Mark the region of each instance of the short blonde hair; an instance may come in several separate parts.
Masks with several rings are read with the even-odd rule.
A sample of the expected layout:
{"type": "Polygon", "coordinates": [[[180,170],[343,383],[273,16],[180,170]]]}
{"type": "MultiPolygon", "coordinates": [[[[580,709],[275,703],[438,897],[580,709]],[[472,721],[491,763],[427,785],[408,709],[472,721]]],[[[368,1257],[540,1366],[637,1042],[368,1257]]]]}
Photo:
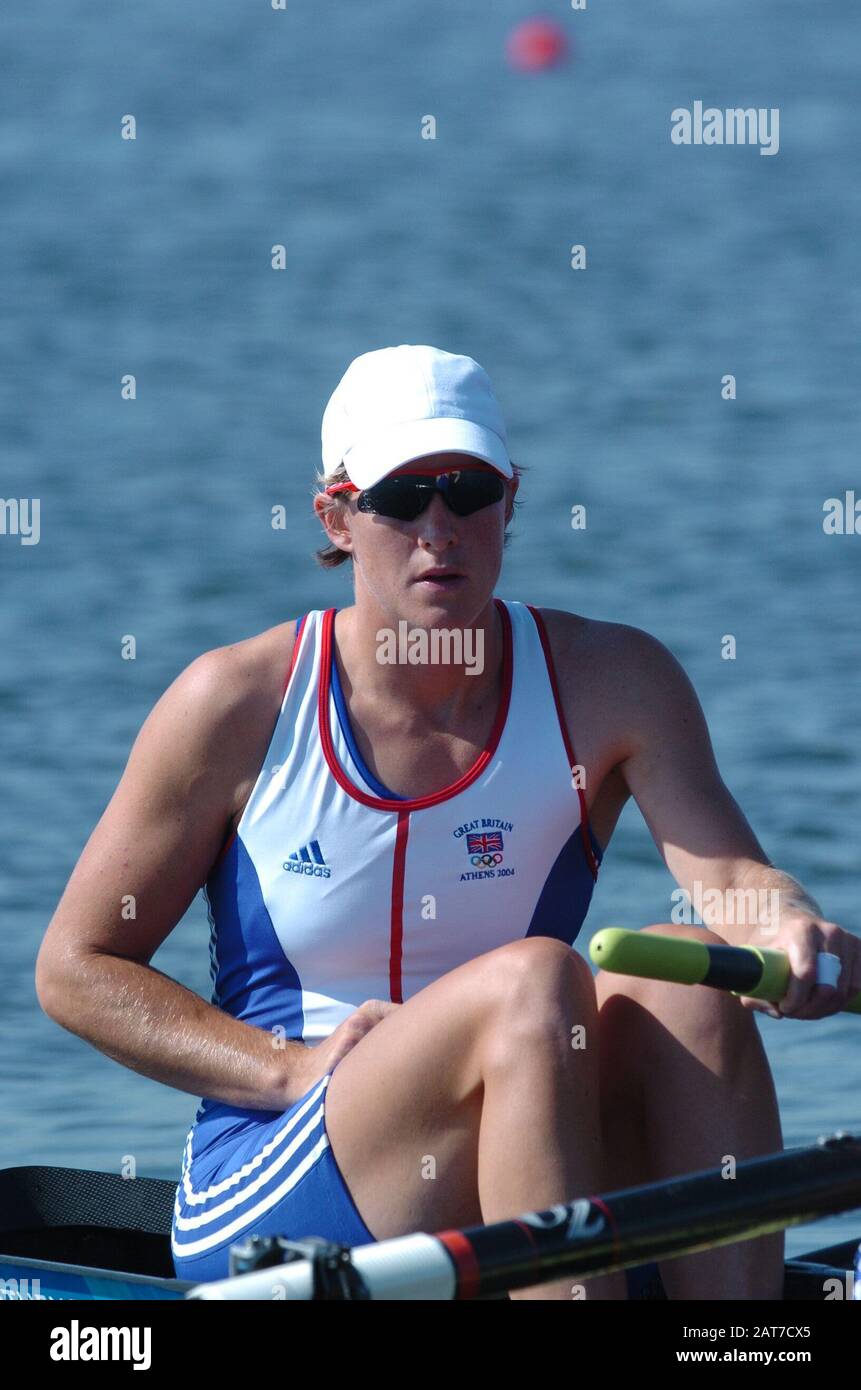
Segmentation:
{"type": "MultiPolygon", "coordinates": [[[[321,470],[316,473],[316,483],[312,490],[312,496],[322,498],[323,502],[322,512],[330,516],[342,509],[344,494],[329,495],[324,489],[334,484],[350,481],[344,466],[341,462],[333,472],[327,475],[321,470]]],[[[315,558],[318,564],[326,568],[334,568],[352,558],[352,554],[341,549],[330,541],[315,552],[315,558]]]]}
{"type": "MultiPolygon", "coordinates": [[[[349,481],[345,466],[341,462],[332,474],[327,474],[319,470],[316,476],[316,484],[312,491],[312,497],[323,497],[323,512],[327,514],[335,513],[346,504],[347,494],[341,493],[333,495],[326,493],[325,489],[335,484],[349,481]]],[[[354,558],[352,553],[343,550],[330,541],[315,552],[315,561],[324,568],[334,568],[354,558]]],[[[525,469],[512,461],[514,477],[519,482],[525,469]]],[[[503,545],[508,546],[511,536],[507,526],[503,545]]],[[[517,508],[522,504],[516,495],[512,507],[517,508]]]]}

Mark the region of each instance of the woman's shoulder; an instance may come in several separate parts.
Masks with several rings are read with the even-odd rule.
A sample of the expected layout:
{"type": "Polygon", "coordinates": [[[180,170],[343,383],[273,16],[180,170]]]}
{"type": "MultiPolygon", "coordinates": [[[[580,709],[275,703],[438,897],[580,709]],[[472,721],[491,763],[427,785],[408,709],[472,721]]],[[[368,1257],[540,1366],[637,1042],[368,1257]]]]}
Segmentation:
{"type": "Polygon", "coordinates": [[[643,629],[624,623],[590,618],[581,614],[561,609],[538,607],[534,610],[539,614],[552,641],[562,650],[577,647],[581,649],[588,646],[595,654],[599,652],[618,656],[624,653],[636,654],[662,646],[659,640],[643,629]]]}
{"type": "Polygon", "coordinates": [[[237,732],[244,727],[256,727],[261,719],[266,723],[272,711],[280,705],[287,676],[290,670],[302,615],[254,634],[203,652],[180,673],[173,685],[186,697],[190,708],[209,713],[209,721],[218,727],[222,734],[227,728],[237,732]]]}
{"type": "Polygon", "coordinates": [[[538,612],[545,626],[553,660],[562,683],[573,682],[582,688],[587,682],[593,695],[598,696],[610,689],[625,689],[630,693],[648,683],[662,684],[668,672],[679,667],[678,661],[660,640],[644,629],[624,623],[593,619],[580,614],[558,609],[538,608],[538,612]]]}

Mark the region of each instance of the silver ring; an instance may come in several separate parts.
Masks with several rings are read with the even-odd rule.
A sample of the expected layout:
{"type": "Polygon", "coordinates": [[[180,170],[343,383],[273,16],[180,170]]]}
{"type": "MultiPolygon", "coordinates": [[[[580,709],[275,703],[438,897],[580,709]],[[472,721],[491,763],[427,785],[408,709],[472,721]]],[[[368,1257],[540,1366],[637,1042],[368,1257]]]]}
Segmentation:
{"type": "Polygon", "coordinates": [[[836,987],[842,971],[842,963],[838,955],[821,950],[816,957],[816,974],[817,984],[836,987]]]}

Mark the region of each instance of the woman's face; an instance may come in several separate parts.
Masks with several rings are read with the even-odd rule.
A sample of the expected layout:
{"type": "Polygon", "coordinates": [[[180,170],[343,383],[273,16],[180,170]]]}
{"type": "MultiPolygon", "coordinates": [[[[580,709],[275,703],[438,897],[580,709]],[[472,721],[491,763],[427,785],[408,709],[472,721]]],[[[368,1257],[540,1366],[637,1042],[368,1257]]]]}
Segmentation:
{"type": "MultiPolygon", "coordinates": [[[[459,517],[448,508],[441,495],[435,495],[425,510],[411,522],[356,510],[356,494],[349,494],[339,517],[325,523],[331,540],[353,555],[356,604],[371,600],[392,620],[403,618],[417,626],[467,626],[484,610],[492,595],[501,567],[505,528],[516,488],[507,482],[504,498],[466,517],[459,517]],[[430,570],[450,570],[453,577],[435,580],[425,577],[430,570]]],[[[407,473],[418,464],[442,469],[456,467],[459,462],[475,464],[475,459],[455,453],[441,453],[407,464],[396,472],[407,473]]]]}

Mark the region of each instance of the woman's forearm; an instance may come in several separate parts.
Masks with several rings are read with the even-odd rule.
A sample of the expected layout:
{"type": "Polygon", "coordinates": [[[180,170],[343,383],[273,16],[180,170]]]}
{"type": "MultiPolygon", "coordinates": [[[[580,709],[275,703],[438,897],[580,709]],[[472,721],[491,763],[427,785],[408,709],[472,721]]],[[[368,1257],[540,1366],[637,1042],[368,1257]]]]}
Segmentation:
{"type": "Polygon", "coordinates": [[[91,953],[66,963],[61,973],[38,983],[41,1006],[57,1022],[121,1064],[165,1084],[197,1095],[248,1109],[275,1110],[285,1108],[306,1089],[299,1073],[309,1049],[302,1044],[237,1020],[151,966],[112,955],[91,953]]]}
{"type": "Polygon", "coordinates": [[[732,885],[733,920],[716,926],[716,930],[731,944],[769,945],[771,940],[778,932],[782,920],[799,911],[822,918],[822,909],[805,888],[791,876],[772,865],[757,865],[750,866],[737,885],[732,885]]]}

